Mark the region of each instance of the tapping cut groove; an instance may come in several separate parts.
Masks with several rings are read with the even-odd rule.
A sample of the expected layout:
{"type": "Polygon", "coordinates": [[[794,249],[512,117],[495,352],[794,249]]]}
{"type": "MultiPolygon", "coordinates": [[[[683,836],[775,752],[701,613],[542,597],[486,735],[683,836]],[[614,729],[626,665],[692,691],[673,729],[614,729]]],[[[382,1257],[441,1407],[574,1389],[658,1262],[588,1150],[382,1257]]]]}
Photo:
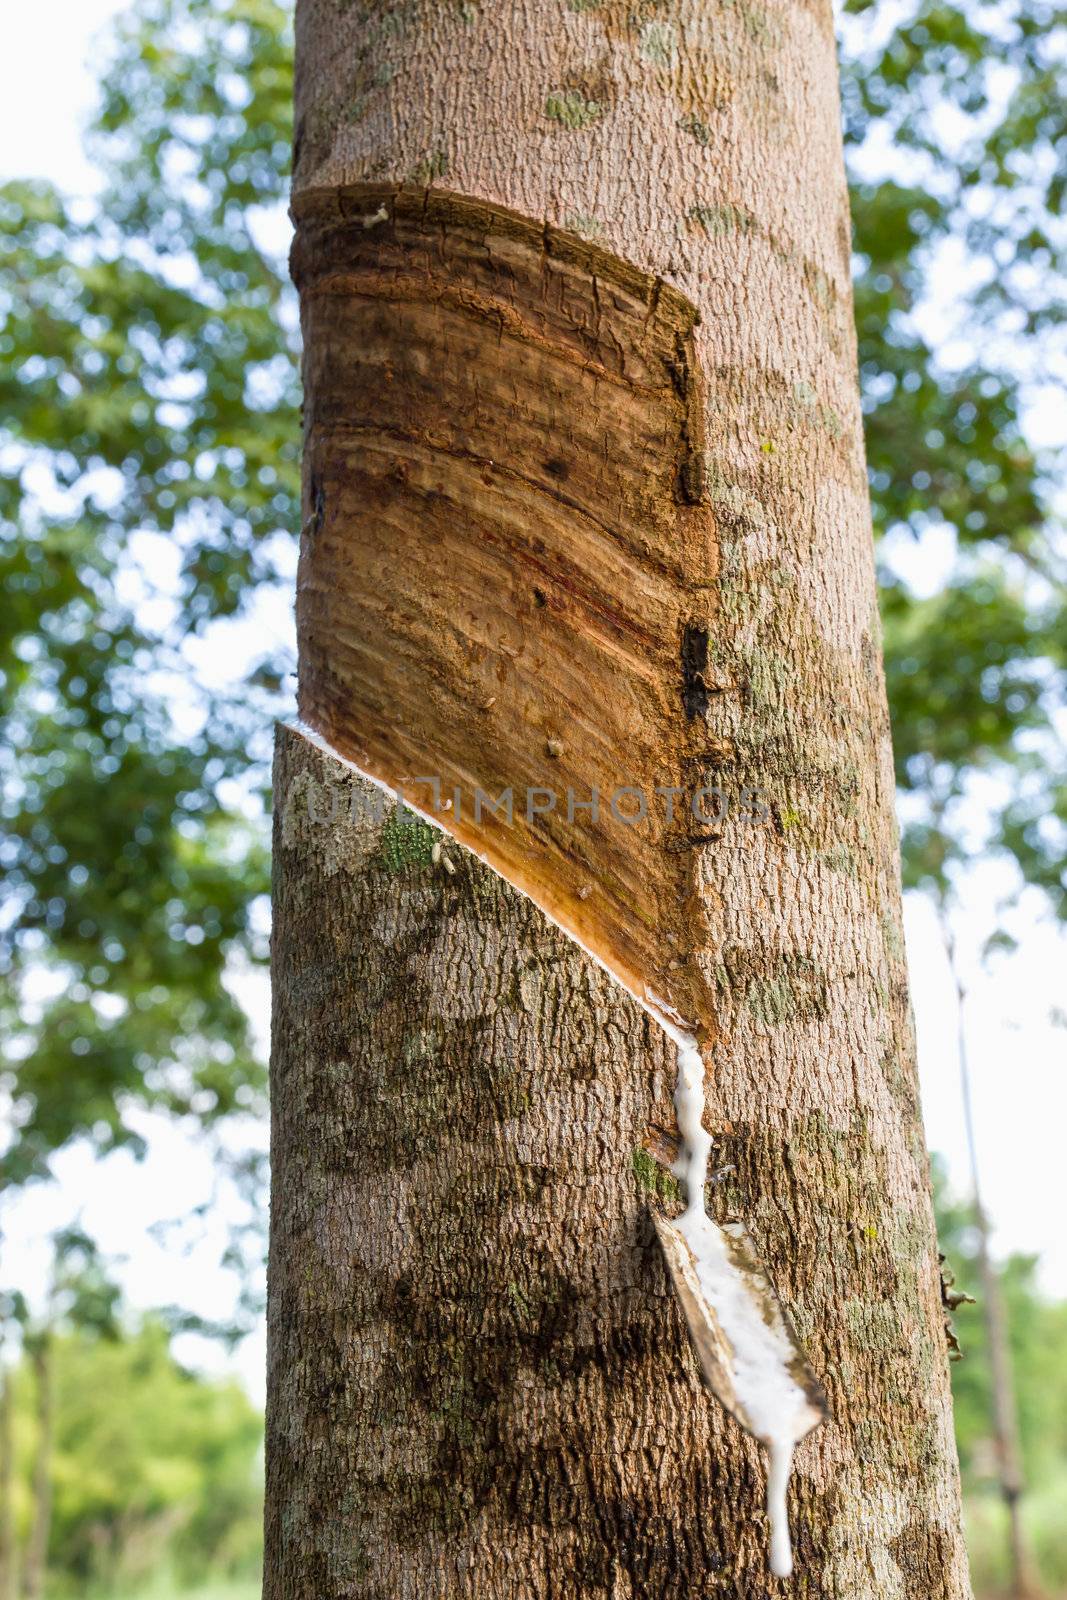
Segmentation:
{"type": "Polygon", "coordinates": [[[693,827],[684,799],[665,805],[656,789],[683,791],[700,750],[709,631],[714,625],[716,547],[712,512],[704,492],[703,409],[693,347],[694,307],[670,286],[589,243],[489,204],[452,194],[370,185],[306,192],[297,198],[293,274],[301,292],[305,333],[306,465],[314,503],[306,506],[298,592],[301,717],[366,771],[393,785],[438,778],[442,796],[458,795],[442,821],[580,938],[635,992],[656,994],[707,1036],[712,1014],[693,955],[701,924],[692,852],[676,848],[693,827]],[[512,793],[511,818],[474,799],[512,793]],[[645,804],[610,800],[621,788],[640,793],[645,804]]]}

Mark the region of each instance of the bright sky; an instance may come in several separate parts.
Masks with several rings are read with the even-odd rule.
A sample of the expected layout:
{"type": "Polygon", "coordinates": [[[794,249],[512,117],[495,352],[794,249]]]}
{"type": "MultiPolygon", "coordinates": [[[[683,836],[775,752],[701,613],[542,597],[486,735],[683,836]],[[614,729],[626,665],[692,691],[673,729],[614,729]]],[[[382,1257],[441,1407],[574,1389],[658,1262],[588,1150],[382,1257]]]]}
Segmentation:
{"type": "MultiPolygon", "coordinates": [[[[987,1207],[996,1222],[996,1249],[1041,1253],[1043,1282],[1049,1291],[1067,1297],[1067,1239],[1063,1226],[1063,1130],[1067,1123],[1066,1031],[1049,1023],[1053,1007],[1067,1008],[1067,940],[1031,915],[1020,920],[1020,951],[975,983],[968,1021],[976,1121],[987,1207]]],[[[57,1163],[58,1183],[33,1192],[5,1212],[5,1278],[38,1295],[43,1287],[42,1239],[54,1228],[77,1214],[107,1252],[125,1258],[122,1275],[131,1303],[144,1307],[178,1301],[210,1317],[227,1313],[233,1288],[218,1266],[223,1224],[217,1215],[191,1252],[181,1257],[146,1230],[213,1196],[212,1165],[198,1143],[169,1124],[147,1123],[151,1151],[143,1164],[119,1154],[100,1167],[83,1151],[70,1151],[57,1163]]],[[[93,187],[93,175],[82,148],[81,125],[94,100],[94,36],[120,8],[118,0],[35,0],[7,10],[0,62],[0,177],[43,176],[76,193],[93,187]]],[[[963,1191],[968,1181],[958,1082],[954,997],[931,909],[913,896],[906,917],[926,1125],[930,1146],[946,1155],[955,1184],[963,1191]]],[[[1004,885],[993,868],[978,873],[959,929],[966,963],[975,971],[974,952],[990,927],[990,911],[1004,885]]],[[[253,1394],[263,1395],[263,1340],[256,1336],[237,1353],[237,1366],[253,1394]]],[[[240,990],[264,1037],[268,1007],[264,983],[249,979],[240,990]]]]}

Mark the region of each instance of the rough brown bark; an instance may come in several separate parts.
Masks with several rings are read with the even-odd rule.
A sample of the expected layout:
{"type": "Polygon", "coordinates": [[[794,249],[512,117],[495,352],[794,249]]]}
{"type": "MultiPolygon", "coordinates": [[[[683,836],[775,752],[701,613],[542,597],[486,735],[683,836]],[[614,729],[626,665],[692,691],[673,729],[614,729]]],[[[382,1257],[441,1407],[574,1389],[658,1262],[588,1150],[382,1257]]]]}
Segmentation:
{"type": "Polygon", "coordinates": [[[880,1600],[967,1596],[937,1265],[903,967],[896,844],[848,285],[848,234],[829,9],[820,4],[362,5],[306,0],[298,8],[296,255],[308,339],[307,488],[300,582],[301,708],[339,750],[392,783],[429,773],[490,789],[497,779],[563,788],[654,781],[768,795],[763,826],[730,809],[721,828],[639,830],[458,830],[528,894],[504,883],[461,844],[448,844],[449,873],[420,825],[347,815],[363,781],[293,732],[279,742],[266,1597],[749,1596],[772,1591],[880,1600]],[[526,897],[583,936],[623,979],[674,999],[706,1044],[710,1126],[727,1177],[708,1192],[714,1213],[746,1220],[829,1394],[832,1418],[800,1447],[792,1503],[798,1576],[781,1585],[766,1576],[760,1452],[701,1390],[643,1211],[647,1188],[669,1193],[674,1059],[657,1025],[526,897]]]}

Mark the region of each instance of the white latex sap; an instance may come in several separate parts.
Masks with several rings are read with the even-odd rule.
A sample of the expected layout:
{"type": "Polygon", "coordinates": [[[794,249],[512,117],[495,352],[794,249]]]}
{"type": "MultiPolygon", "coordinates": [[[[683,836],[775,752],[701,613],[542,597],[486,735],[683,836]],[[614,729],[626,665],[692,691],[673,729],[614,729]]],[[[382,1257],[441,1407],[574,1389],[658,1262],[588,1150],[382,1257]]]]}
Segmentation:
{"type": "Polygon", "coordinates": [[[747,1278],[734,1262],[725,1233],[706,1215],[705,1188],[713,1142],[703,1125],[705,1102],[705,1068],[695,1039],[673,1026],[669,1027],[679,1050],[675,1105],[683,1146],[674,1171],[685,1184],[687,1209],[673,1222],[692,1252],[701,1289],[733,1351],[732,1372],[737,1399],[752,1432],[765,1444],[768,1452],[767,1507],[770,1530],[770,1567],[777,1576],[788,1576],[793,1568],[786,1499],[795,1445],[811,1428],[810,1398],[792,1374],[795,1353],[782,1328],[769,1325],[747,1278]]]}

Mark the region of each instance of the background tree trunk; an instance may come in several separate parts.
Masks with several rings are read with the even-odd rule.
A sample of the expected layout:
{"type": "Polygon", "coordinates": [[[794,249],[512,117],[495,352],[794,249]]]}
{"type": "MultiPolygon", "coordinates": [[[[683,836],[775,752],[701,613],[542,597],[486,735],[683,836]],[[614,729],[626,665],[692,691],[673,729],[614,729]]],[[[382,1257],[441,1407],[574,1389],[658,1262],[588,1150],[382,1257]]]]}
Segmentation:
{"type": "Polygon", "coordinates": [[[11,1371],[5,1370],[0,1375],[0,1600],[14,1600],[16,1576],[16,1557],[13,1512],[13,1438],[12,1434],[13,1388],[11,1371]]]}
{"type": "Polygon", "coordinates": [[[39,1600],[44,1591],[51,1524],[52,1501],[53,1396],[52,1385],[52,1335],[47,1329],[34,1336],[29,1346],[35,1387],[37,1434],[32,1490],[32,1518],[23,1558],[22,1593],[24,1600],[39,1600]]]}
{"type": "Polygon", "coordinates": [[[961,1097],[971,1174],[975,1224],[977,1229],[981,1303],[989,1356],[993,1426],[998,1482],[1007,1517],[1011,1600],[1030,1600],[1042,1591],[1021,1511],[1025,1485],[1022,1464],[1006,1304],[999,1272],[991,1253],[991,1227],[982,1196],[967,1042],[967,993],[960,965],[955,936],[944,896],[937,906],[957,1003],[957,1031],[961,1097]]]}
{"type": "Polygon", "coordinates": [[[266,1597],[749,1596],[769,1588],[848,1599],[968,1595],[933,1226],[906,994],[893,799],[849,296],[849,237],[830,8],[821,4],[362,5],[302,0],[297,17],[296,272],[305,296],[308,473],[299,598],[302,712],[337,748],[386,781],[434,773],[527,781],[536,747],[586,794],[617,755],[617,782],[764,791],[768,819],[632,833],[636,873],[608,829],[461,830],[492,864],[449,842],[442,861],[424,824],[373,815],[374,789],[300,734],[281,732],[277,768],[274,1103],[266,1597]],[[709,1190],[713,1213],[746,1220],[828,1393],[832,1419],[800,1446],[792,1504],[798,1577],[767,1578],[761,1452],[701,1389],[644,1210],[649,1188],[669,1197],[674,1051],[657,1025],[539,906],[585,940],[629,986],[666,993],[698,1031],[709,1068],[708,1124],[728,1176],[709,1190]],[[567,653],[593,638],[601,661],[569,673],[567,653]]]}

